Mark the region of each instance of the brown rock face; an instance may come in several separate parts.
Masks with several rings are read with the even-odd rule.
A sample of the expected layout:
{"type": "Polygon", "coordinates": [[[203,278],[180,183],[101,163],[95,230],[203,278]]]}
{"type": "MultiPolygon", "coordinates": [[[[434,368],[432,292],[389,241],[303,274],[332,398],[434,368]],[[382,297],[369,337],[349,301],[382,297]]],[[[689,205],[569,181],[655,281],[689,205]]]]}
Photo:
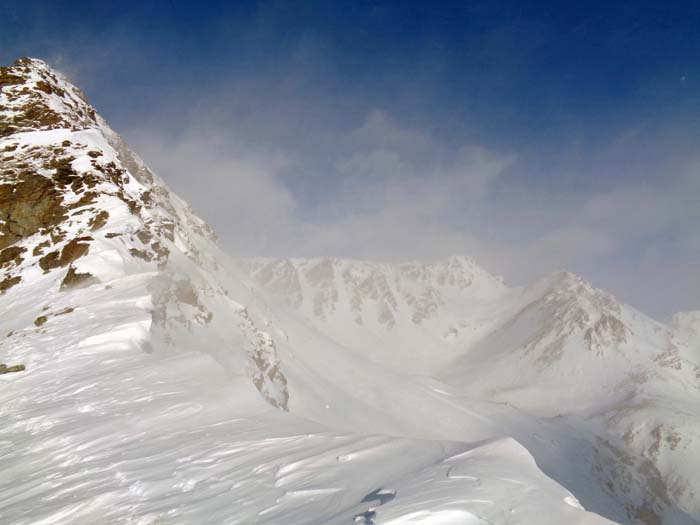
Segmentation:
{"type": "Polygon", "coordinates": [[[0,374],[3,374],[19,372],[26,370],[25,365],[20,365],[8,366],[4,364],[0,364],[0,374]]]}
{"type": "Polygon", "coordinates": [[[0,113],[0,138],[8,136],[21,131],[64,128],[75,129],[96,123],[94,110],[79,102],[85,102],[84,95],[76,88],[71,86],[68,90],[59,88],[57,75],[44,67],[37,67],[37,61],[27,58],[17,59],[11,66],[0,67],[0,89],[12,111],[0,113]],[[48,103],[49,97],[59,97],[69,109],[69,115],[56,112],[48,103]]]}
{"type": "Polygon", "coordinates": [[[13,265],[19,265],[22,260],[21,256],[26,250],[24,247],[13,246],[0,251],[0,268],[4,268],[9,267],[13,265]]]}
{"type": "Polygon", "coordinates": [[[68,265],[77,259],[88,253],[89,247],[89,242],[93,239],[90,237],[82,237],[70,240],[60,252],[56,251],[51,252],[42,257],[39,261],[39,266],[46,272],[54,268],[63,267],[68,265]]]}
{"type": "Polygon", "coordinates": [[[21,239],[32,235],[44,229],[48,230],[58,225],[66,219],[66,210],[62,204],[63,200],[62,195],[51,179],[29,172],[21,173],[15,182],[0,185],[0,246],[0,250],[10,246],[21,239]]]}
{"type": "Polygon", "coordinates": [[[75,288],[89,285],[96,282],[96,278],[88,272],[82,273],[77,272],[75,268],[71,266],[68,271],[61,284],[61,290],[65,290],[71,288],[75,288]]]}
{"type": "Polygon", "coordinates": [[[95,216],[90,220],[90,227],[91,231],[96,231],[100,229],[105,226],[109,217],[109,212],[102,210],[95,216]]]}
{"type": "Polygon", "coordinates": [[[0,294],[4,293],[8,289],[20,283],[21,281],[21,276],[9,276],[0,281],[0,294]]]}

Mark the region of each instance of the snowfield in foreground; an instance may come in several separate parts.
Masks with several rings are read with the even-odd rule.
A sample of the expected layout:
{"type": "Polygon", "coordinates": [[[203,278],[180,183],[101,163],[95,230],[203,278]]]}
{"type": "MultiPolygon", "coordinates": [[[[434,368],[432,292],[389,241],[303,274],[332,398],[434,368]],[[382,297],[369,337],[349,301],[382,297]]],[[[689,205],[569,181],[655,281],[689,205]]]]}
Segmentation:
{"type": "Polygon", "coordinates": [[[153,273],[129,275],[71,292],[49,291],[42,281],[26,286],[26,293],[16,295],[2,324],[16,328],[2,350],[9,361],[25,363],[30,373],[1,376],[3,426],[0,430],[0,455],[3,467],[0,512],[5,523],[297,523],[492,523],[496,522],[603,523],[584,512],[571,494],[542,474],[529,453],[513,439],[503,438],[472,444],[411,439],[376,434],[340,432],[270,407],[246,375],[230,373],[206,353],[184,351],[164,355],[148,350],[152,303],[145,291],[153,273]],[[31,319],[40,312],[48,319],[38,326],[31,319]],[[538,516],[546,507],[548,517],[538,516]]]}
{"type": "Polygon", "coordinates": [[[464,256],[428,263],[391,264],[340,259],[235,259],[223,253],[207,225],[131,152],[72,85],[41,61],[23,58],[0,73],[0,308],[0,417],[0,522],[16,524],[96,523],[135,524],[225,523],[298,524],[700,524],[700,333],[697,313],[678,314],[672,327],[664,326],[569,273],[559,273],[522,288],[511,288],[464,256]]]}

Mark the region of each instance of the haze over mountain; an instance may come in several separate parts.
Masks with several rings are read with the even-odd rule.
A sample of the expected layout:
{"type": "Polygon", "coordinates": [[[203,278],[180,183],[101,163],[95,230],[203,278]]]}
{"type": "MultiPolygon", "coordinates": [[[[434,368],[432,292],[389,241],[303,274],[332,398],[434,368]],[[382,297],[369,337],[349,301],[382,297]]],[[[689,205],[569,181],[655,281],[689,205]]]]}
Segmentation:
{"type": "Polygon", "coordinates": [[[283,2],[278,0],[212,1],[194,8],[190,3],[41,1],[5,0],[0,4],[0,63],[10,64],[17,56],[39,56],[71,78],[120,134],[217,232],[221,246],[238,255],[278,257],[340,256],[383,261],[435,260],[463,253],[518,287],[557,271],[572,271],[661,322],[670,322],[674,312],[700,309],[700,206],[700,159],[698,155],[700,82],[695,66],[700,60],[700,11],[694,2],[633,2],[626,0],[561,6],[553,2],[522,3],[512,0],[427,3],[385,0],[283,2]]]}
{"type": "Polygon", "coordinates": [[[433,262],[386,263],[338,258],[299,259],[239,258],[222,251],[212,230],[138,158],[69,81],[40,60],[24,58],[0,70],[0,187],[1,339],[0,521],[7,523],[347,523],[700,524],[700,351],[697,311],[677,315],[672,326],[661,324],[572,273],[560,272],[522,287],[511,287],[464,255],[433,262]]]}

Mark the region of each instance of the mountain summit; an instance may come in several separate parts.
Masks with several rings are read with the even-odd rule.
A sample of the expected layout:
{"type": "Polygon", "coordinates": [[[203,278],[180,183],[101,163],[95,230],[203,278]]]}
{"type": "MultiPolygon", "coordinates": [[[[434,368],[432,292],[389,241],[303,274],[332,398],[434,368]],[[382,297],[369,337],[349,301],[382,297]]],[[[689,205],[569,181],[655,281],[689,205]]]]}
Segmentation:
{"type": "Polygon", "coordinates": [[[0,443],[0,521],[7,523],[329,523],[700,524],[700,367],[694,315],[679,316],[676,329],[659,324],[574,275],[561,272],[521,288],[511,288],[466,257],[396,264],[340,259],[238,259],[223,252],[210,228],[135,155],[69,81],[40,60],[25,58],[0,69],[0,304],[4,313],[0,326],[0,412],[3,422],[0,443]]]}

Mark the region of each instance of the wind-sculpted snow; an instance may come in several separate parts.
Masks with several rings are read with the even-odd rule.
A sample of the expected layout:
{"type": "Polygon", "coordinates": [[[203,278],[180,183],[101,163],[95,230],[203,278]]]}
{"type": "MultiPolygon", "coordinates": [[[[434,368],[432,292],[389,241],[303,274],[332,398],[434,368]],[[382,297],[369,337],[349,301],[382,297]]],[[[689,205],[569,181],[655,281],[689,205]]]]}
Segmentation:
{"type": "Polygon", "coordinates": [[[0,71],[0,305],[4,314],[0,321],[0,523],[127,523],[140,524],[221,523],[299,524],[368,523],[516,524],[699,523],[700,516],[698,389],[700,378],[693,323],[682,317],[676,331],[657,323],[571,274],[560,273],[523,288],[510,288],[465,256],[435,262],[394,264],[338,259],[234,260],[217,247],[215,235],[113,132],[74,86],[39,60],[23,59],[0,71]]]}
{"type": "Polygon", "coordinates": [[[37,304],[38,291],[46,291],[40,282],[32,285],[24,296],[16,296],[2,326],[14,328],[13,336],[3,343],[2,353],[28,364],[26,373],[3,379],[0,394],[0,460],[2,464],[0,518],[3,523],[259,523],[263,524],[348,523],[371,508],[377,524],[404,517],[413,519],[418,508],[425,522],[447,515],[472,516],[463,497],[473,491],[475,507],[485,508],[488,515],[507,509],[510,523],[526,523],[546,505],[548,523],[597,524],[606,522],[569,504],[574,496],[539,473],[524,449],[511,441],[503,446],[516,454],[488,455],[491,444],[464,444],[335,431],[269,407],[244,375],[233,378],[206,353],[191,351],[168,355],[142,351],[148,343],[152,303],[145,292],[148,274],[113,279],[108,286],[93,286],[67,293],[55,290],[37,304]],[[370,497],[384,486],[395,495],[383,510],[370,497]],[[37,310],[48,319],[37,327],[31,320],[37,310]],[[537,489],[538,498],[526,496],[537,489]]]}

